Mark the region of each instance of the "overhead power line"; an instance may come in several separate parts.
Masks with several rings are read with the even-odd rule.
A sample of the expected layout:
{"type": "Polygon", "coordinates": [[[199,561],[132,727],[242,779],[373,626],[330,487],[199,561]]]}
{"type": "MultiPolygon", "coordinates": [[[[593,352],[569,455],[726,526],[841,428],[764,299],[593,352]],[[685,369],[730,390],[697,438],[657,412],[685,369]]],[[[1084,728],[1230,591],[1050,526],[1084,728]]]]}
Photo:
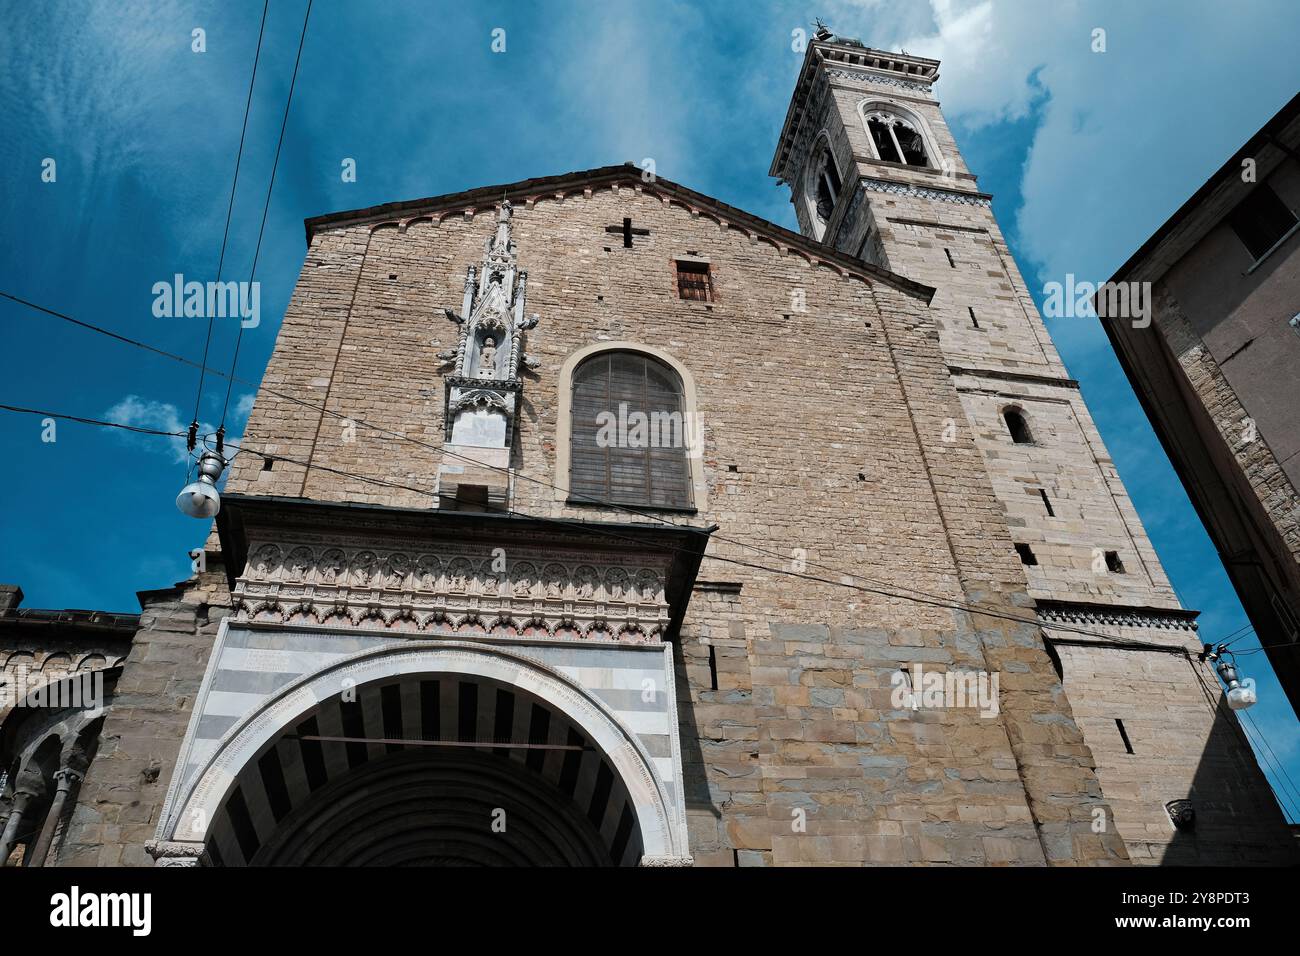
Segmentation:
{"type": "MultiPolygon", "coordinates": [[[[541,479],[496,466],[487,466],[465,456],[447,451],[441,447],[329,409],[325,406],[241,377],[208,367],[208,372],[231,380],[325,415],[366,428],[386,437],[391,437],[531,483],[554,490],[558,487],[541,479]]],[[[198,363],[183,356],[120,334],[61,312],[40,305],[10,293],[0,291],[0,296],[47,315],[192,367],[198,367],[198,363]]],[[[570,496],[642,519],[649,519],[671,527],[685,527],[668,519],[580,493],[570,492],[570,496]]],[[[745,542],[715,534],[714,539],[786,561],[790,556],[745,542]]],[[[944,596],[896,585],[903,590],[934,600],[949,600],[944,596]]],[[[805,560],[806,565],[841,574],[848,573],[839,569],[805,560]]],[[[315,463],[298,463],[304,467],[329,470],[315,463]]],[[[875,583],[883,583],[858,574],[850,576],[875,583]]]]}
{"type": "MultiPolygon", "coordinates": [[[[312,0],[308,0],[300,35],[300,40],[283,115],[272,169],[264,204],[249,280],[250,287],[255,279],[264,232],[286,128],[302,55],[309,20],[312,8],[312,0]]],[[[228,385],[221,416],[218,432],[223,433],[240,352],[245,323],[240,322],[228,380],[228,385]]]]}
{"type": "MultiPolygon", "coordinates": [[[[264,5],[253,66],[248,91],[234,173],[230,194],[216,277],[216,281],[220,284],[221,279],[242,158],[256,77],[269,4],[269,0],[264,0],[264,5]]],[[[193,420],[197,424],[199,416],[207,362],[212,335],[214,315],[209,314],[203,356],[200,366],[200,374],[196,396],[193,420]]]]}
{"type": "MultiPolygon", "coordinates": [[[[329,409],[325,406],[304,400],[294,395],[239,377],[232,372],[228,374],[209,369],[214,374],[226,377],[298,405],[406,442],[522,480],[555,490],[560,490],[553,483],[498,466],[487,466],[475,460],[421,440],[329,409]]],[[[0,296],[33,308],[40,312],[189,365],[195,364],[191,359],[133,340],[112,331],[30,302],[0,290],[0,296]]],[[[918,602],[947,607],[962,603],[948,597],[877,581],[860,574],[853,575],[836,568],[805,561],[809,565],[848,577],[892,587],[920,596],[918,602]]],[[[1099,632],[1086,631],[1057,624],[1045,624],[1039,620],[1012,616],[1008,619],[1058,631],[1085,634],[1113,644],[1130,643],[1099,632]]],[[[630,514],[638,518],[648,518],[670,527],[686,527],[670,520],[586,495],[578,494],[587,502],[630,514]]],[[[787,560],[787,555],[715,534],[713,539],[733,544],[751,551],[787,560]]],[[[961,608],[974,613],[990,613],[977,605],[966,605],[961,608]]],[[[315,463],[295,462],[303,467],[330,471],[315,463]]],[[[423,489],[406,489],[422,494],[431,494],[423,489]]],[[[712,560],[724,560],[716,556],[710,556],[712,560]]],[[[847,586],[845,582],[831,582],[847,586]]]]}
{"type": "MultiPolygon", "coordinates": [[[[1042,627],[1042,622],[959,602],[939,602],[922,600],[910,595],[855,585],[842,580],[838,581],[720,556],[709,556],[713,560],[779,575],[852,589],[906,601],[974,613],[1042,627]]],[[[1279,801],[1290,807],[1294,784],[1260,727],[1247,715],[1252,730],[1261,742],[1263,749],[1255,747],[1245,728],[1228,714],[1226,718],[1244,743],[1268,765],[1281,787],[1281,793],[1270,785],[1279,801]]],[[[270,461],[281,461],[313,468],[365,483],[436,497],[435,492],[381,479],[359,475],[326,466],[306,463],[286,456],[244,448],[235,443],[230,443],[236,454],[249,453],[270,461]]],[[[172,432],[0,403],[0,409],[167,437],[183,437],[184,432],[172,432]]],[[[615,532],[598,524],[536,515],[507,509],[505,515],[563,526],[643,546],[645,541],[615,532]]],[[[1213,692],[1190,654],[1183,650],[1184,654],[1212,711],[1218,713],[1213,692]]],[[[1053,625],[1051,629],[1098,638],[1107,642],[1120,642],[1108,635],[1065,626],[1053,625]]],[[[660,550],[696,555],[683,548],[661,543],[660,550]]],[[[1151,644],[1152,649],[1168,650],[1167,646],[1151,644]]],[[[1133,642],[1123,642],[1126,647],[1135,646],[1133,642]]]]}
{"type": "MultiPolygon", "coordinates": [[[[1039,619],[1019,616],[998,609],[933,595],[916,596],[916,592],[855,584],[847,580],[836,580],[719,555],[706,555],[711,560],[765,572],[949,610],[956,610],[1057,631],[1078,634],[1128,648],[1147,647],[1164,651],[1171,650],[1170,646],[1130,641],[1102,633],[1060,624],[1045,624],[1039,619]]],[[[386,487],[435,498],[438,494],[427,489],[348,472],[278,454],[266,453],[231,442],[226,446],[235,449],[235,455],[249,453],[270,461],[280,461],[314,469],[381,487],[386,487]]],[[[614,532],[595,523],[545,516],[507,509],[497,512],[520,518],[578,529],[638,545],[645,544],[640,539],[614,532]]],[[[695,556],[695,552],[662,543],[662,550],[695,556]]],[[[130,427],[78,417],[81,422],[118,427],[130,427]]],[[[36,413],[36,410],[12,406],[0,406],[13,411],[36,413]]],[[[671,527],[686,530],[699,530],[672,522],[671,527]]],[[[181,433],[154,431],[159,435],[175,436],[181,433]]],[[[843,573],[844,579],[855,576],[843,573]]]]}

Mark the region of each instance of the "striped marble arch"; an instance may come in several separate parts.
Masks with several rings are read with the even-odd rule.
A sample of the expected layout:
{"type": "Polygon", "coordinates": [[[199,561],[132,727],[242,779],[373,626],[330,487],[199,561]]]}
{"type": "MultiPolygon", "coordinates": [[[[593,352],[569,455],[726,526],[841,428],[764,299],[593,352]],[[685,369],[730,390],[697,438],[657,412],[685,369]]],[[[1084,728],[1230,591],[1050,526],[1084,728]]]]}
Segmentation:
{"type": "Polygon", "coordinates": [[[537,641],[516,644],[397,640],[322,659],[320,636],[234,625],[223,629],[181,754],[185,782],[172,791],[158,838],[170,846],[189,844],[195,857],[216,865],[631,865],[683,860],[687,857],[669,646],[537,641]],[[280,644],[269,678],[250,670],[249,644],[280,644]],[[291,648],[306,637],[313,649],[295,666],[291,648]],[[243,710],[230,720],[221,711],[243,710]]]}

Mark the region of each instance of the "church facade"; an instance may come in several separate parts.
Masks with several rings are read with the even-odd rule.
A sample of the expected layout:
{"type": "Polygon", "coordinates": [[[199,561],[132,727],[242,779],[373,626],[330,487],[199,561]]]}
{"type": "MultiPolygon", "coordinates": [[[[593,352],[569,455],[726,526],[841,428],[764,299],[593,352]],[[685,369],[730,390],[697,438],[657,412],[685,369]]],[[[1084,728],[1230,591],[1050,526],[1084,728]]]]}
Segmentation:
{"type": "MultiPolygon", "coordinates": [[[[966,169],[931,89],[937,62],[872,50],[822,32],[809,46],[771,169],[792,191],[799,234],[631,166],[608,167],[309,219],[307,258],[193,579],[144,595],[138,629],[116,675],[96,750],[52,833],[52,863],[114,865],[1055,865],[1290,862],[1295,853],[1282,816],[1200,652],[1194,613],[1180,606],[1082,400],[1053,346],[974,176],[966,169]]],[[[27,833],[50,802],[33,796],[7,834],[27,833]]]]}

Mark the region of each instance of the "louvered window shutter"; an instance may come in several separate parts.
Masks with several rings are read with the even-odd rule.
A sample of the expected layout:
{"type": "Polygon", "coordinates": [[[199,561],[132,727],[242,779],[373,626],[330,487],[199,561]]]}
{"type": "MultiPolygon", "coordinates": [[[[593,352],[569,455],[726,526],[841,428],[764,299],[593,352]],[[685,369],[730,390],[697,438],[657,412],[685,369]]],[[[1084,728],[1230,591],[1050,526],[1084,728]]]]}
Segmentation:
{"type": "Polygon", "coordinates": [[[677,508],[690,506],[691,501],[682,387],[676,373],[652,358],[631,352],[610,352],[597,355],[580,366],[573,379],[571,434],[570,493],[577,500],[595,499],[628,506],[677,508]],[[627,424],[622,428],[604,430],[614,439],[603,444],[597,440],[607,419],[627,424]],[[645,416],[646,426],[636,429],[638,412],[645,416]]]}

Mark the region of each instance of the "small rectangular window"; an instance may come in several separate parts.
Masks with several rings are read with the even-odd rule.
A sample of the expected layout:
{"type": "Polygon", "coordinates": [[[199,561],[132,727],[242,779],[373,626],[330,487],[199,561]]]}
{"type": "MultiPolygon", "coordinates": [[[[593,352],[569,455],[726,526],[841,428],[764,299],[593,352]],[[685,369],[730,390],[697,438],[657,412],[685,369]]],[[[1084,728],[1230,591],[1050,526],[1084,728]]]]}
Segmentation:
{"type": "Polygon", "coordinates": [[[1119,574],[1125,574],[1125,568],[1116,551],[1105,551],[1105,561],[1109,572],[1119,574]]]}
{"type": "Polygon", "coordinates": [[[1228,218],[1229,225],[1251,254],[1254,259],[1259,259],[1283,238],[1297,223],[1297,217],[1268,185],[1260,183],[1255,185],[1246,199],[1239,203],[1228,218]]]}
{"type": "Polygon", "coordinates": [[[676,260],[677,285],[679,297],[684,300],[708,302],[714,301],[714,296],[709,264],[702,262],[676,260]]]}
{"type": "Polygon", "coordinates": [[[944,251],[947,258],[948,263],[950,267],[955,268],[955,262],[953,258],[949,249],[945,247],[944,251]]]}
{"type": "Polygon", "coordinates": [[[1282,628],[1283,635],[1289,640],[1294,643],[1300,640],[1300,626],[1297,622],[1296,618],[1287,604],[1277,592],[1270,589],[1270,600],[1275,613],[1282,628]]]}
{"type": "Polygon", "coordinates": [[[1021,544],[1019,543],[1014,546],[1023,564],[1027,566],[1035,566],[1039,563],[1031,547],[1027,544],[1021,544]]]}
{"type": "Polygon", "coordinates": [[[1049,497],[1044,489],[1039,489],[1039,493],[1041,497],[1044,506],[1049,517],[1055,517],[1055,513],[1049,497]]]}
{"type": "Polygon", "coordinates": [[[977,329],[981,328],[980,327],[979,323],[972,307],[968,306],[968,311],[972,326],[977,329]]]}

